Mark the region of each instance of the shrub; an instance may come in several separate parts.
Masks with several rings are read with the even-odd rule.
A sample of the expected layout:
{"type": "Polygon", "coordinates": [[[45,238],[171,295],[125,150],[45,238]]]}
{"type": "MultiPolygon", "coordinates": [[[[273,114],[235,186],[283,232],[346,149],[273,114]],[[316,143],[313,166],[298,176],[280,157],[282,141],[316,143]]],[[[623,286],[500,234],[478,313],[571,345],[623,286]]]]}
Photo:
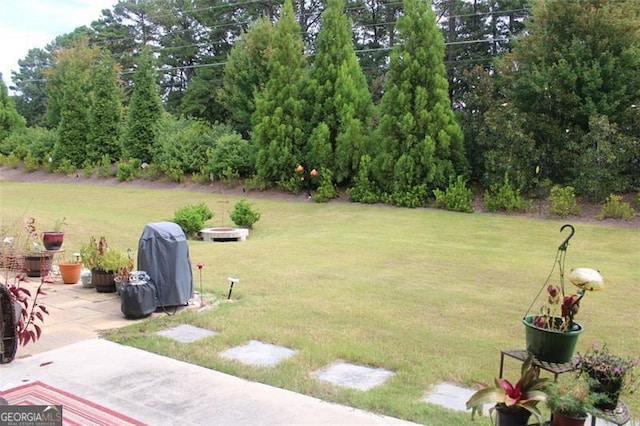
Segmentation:
{"type": "Polygon", "coordinates": [[[58,172],[63,173],[69,176],[73,174],[76,170],[76,168],[73,164],[71,160],[67,158],[63,158],[57,166],[55,170],[58,172]]]}
{"type": "Polygon", "coordinates": [[[330,170],[325,168],[321,168],[318,175],[318,179],[320,183],[315,193],[313,194],[312,199],[316,202],[320,203],[322,202],[326,202],[338,196],[338,192],[333,182],[333,174],[330,170]]]}
{"type": "Polygon", "coordinates": [[[254,167],[253,154],[250,142],[243,139],[242,136],[236,133],[228,133],[220,135],[216,140],[215,146],[207,150],[207,155],[208,161],[205,170],[207,174],[212,173],[215,178],[224,179],[228,179],[241,176],[249,176],[254,167]]]}
{"type": "Polygon", "coordinates": [[[371,156],[365,155],[361,157],[357,174],[353,180],[353,186],[347,190],[347,194],[352,201],[372,204],[381,201],[381,197],[376,189],[375,185],[370,178],[371,160],[371,156]]]}
{"type": "Polygon", "coordinates": [[[484,194],[484,205],[487,210],[491,212],[502,210],[508,212],[518,211],[523,212],[529,208],[529,202],[520,195],[520,190],[516,188],[512,185],[506,172],[505,171],[503,184],[492,184],[484,194]]]}
{"type": "Polygon", "coordinates": [[[131,181],[140,175],[141,160],[133,158],[132,159],[120,161],[117,168],[116,176],[119,181],[131,181]]]}
{"type": "Polygon", "coordinates": [[[574,187],[570,186],[561,187],[560,185],[554,185],[551,189],[549,198],[550,204],[550,213],[562,217],[566,217],[570,215],[574,215],[579,216],[581,213],[580,207],[578,206],[574,192],[574,187]]]}
{"type": "Polygon", "coordinates": [[[235,183],[239,178],[240,176],[238,172],[233,170],[230,166],[227,166],[221,173],[219,177],[220,177],[222,183],[227,187],[233,187],[235,183]]]}
{"type": "Polygon", "coordinates": [[[236,226],[251,229],[254,223],[260,219],[260,213],[252,210],[250,205],[246,200],[242,200],[234,205],[234,209],[230,214],[230,218],[236,226]]]}
{"type": "Polygon", "coordinates": [[[610,194],[605,203],[596,217],[597,219],[602,220],[606,218],[612,218],[630,220],[636,216],[636,211],[631,207],[629,203],[622,201],[622,196],[613,194],[610,194]]]}
{"type": "Polygon", "coordinates": [[[143,165],[141,173],[141,177],[146,180],[154,181],[159,179],[162,174],[162,169],[158,164],[152,163],[151,164],[143,165]]]}
{"type": "Polygon", "coordinates": [[[3,164],[8,167],[10,168],[14,168],[14,169],[18,167],[20,163],[20,159],[15,155],[12,152],[11,154],[4,156],[4,159],[3,164]]]}
{"type": "Polygon", "coordinates": [[[444,191],[437,189],[433,191],[436,201],[436,207],[452,211],[469,213],[473,212],[472,202],[473,196],[473,192],[470,188],[466,188],[466,184],[462,176],[458,176],[455,182],[451,182],[448,188],[444,191]]]}
{"type": "Polygon", "coordinates": [[[37,159],[30,154],[28,154],[24,159],[24,167],[25,171],[29,172],[33,172],[39,169],[40,165],[37,159]]]}
{"type": "Polygon", "coordinates": [[[100,163],[98,166],[97,171],[98,176],[102,178],[109,178],[112,176],[111,167],[111,162],[110,158],[108,154],[104,154],[101,158],[100,163]]]}
{"type": "Polygon", "coordinates": [[[178,224],[188,238],[194,238],[203,227],[205,222],[213,217],[213,213],[211,211],[205,204],[202,203],[197,205],[186,205],[175,211],[173,220],[172,221],[178,224]]]}

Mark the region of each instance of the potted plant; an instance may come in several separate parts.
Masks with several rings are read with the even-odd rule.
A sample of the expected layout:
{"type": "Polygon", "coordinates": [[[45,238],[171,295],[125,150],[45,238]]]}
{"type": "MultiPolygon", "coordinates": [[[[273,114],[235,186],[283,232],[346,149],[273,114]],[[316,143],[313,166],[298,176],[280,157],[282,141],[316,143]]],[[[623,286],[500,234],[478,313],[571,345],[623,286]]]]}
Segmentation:
{"type": "Polygon", "coordinates": [[[483,405],[491,403],[496,404],[490,409],[490,413],[496,410],[497,426],[515,426],[526,425],[531,414],[535,415],[541,425],[544,421],[543,416],[537,406],[539,402],[546,400],[545,388],[550,380],[546,378],[539,378],[540,370],[533,362],[534,357],[530,355],[522,365],[520,378],[515,385],[503,378],[496,378],[493,386],[483,385],[481,389],[474,393],[466,403],[466,409],[472,409],[472,419],[476,413],[482,414],[483,405]]]}
{"type": "Polygon", "coordinates": [[[580,375],[585,376],[589,385],[591,392],[601,394],[602,398],[594,404],[595,408],[602,410],[612,410],[617,407],[619,396],[626,392],[631,393],[637,389],[639,380],[635,374],[634,367],[640,364],[640,360],[620,356],[612,353],[605,344],[594,342],[590,350],[583,354],[578,353],[577,357],[576,366],[580,375]]]}
{"type": "Polygon", "coordinates": [[[106,293],[117,291],[115,280],[119,270],[122,268],[129,268],[131,261],[127,253],[111,249],[108,245],[105,237],[102,237],[98,240],[92,236],[87,244],[81,247],[80,254],[85,267],[91,270],[91,281],[97,292],[106,293]]]}
{"type": "Polygon", "coordinates": [[[117,260],[118,264],[116,271],[115,277],[116,289],[120,295],[122,288],[130,283],[130,281],[134,279],[132,272],[133,272],[134,264],[131,253],[131,250],[127,250],[126,257],[126,262],[122,252],[117,260]]]}
{"type": "Polygon", "coordinates": [[[42,233],[42,241],[44,246],[46,250],[53,251],[59,250],[63,244],[64,234],[62,230],[63,225],[66,225],[66,217],[61,219],[56,219],[52,231],[46,231],[42,233]]]}
{"type": "Polygon", "coordinates": [[[28,277],[39,277],[46,274],[50,271],[53,256],[52,253],[47,253],[39,241],[39,235],[36,229],[36,220],[32,217],[25,217],[21,222],[17,221],[9,226],[3,227],[2,232],[3,243],[0,249],[0,253],[2,256],[2,265],[5,265],[17,271],[24,271],[28,277]]]}
{"type": "Polygon", "coordinates": [[[585,423],[588,413],[593,409],[594,403],[598,400],[599,396],[589,391],[584,381],[580,380],[573,380],[569,382],[550,382],[546,388],[547,398],[546,402],[552,414],[552,421],[551,426],[581,426],[585,423]]]}
{"type": "Polygon", "coordinates": [[[559,247],[554,264],[546,281],[529,308],[522,321],[525,326],[527,350],[535,355],[538,360],[557,363],[565,363],[570,361],[574,353],[578,337],[584,330],[582,326],[574,320],[586,291],[602,290],[605,286],[605,281],[601,274],[595,269],[581,267],[571,269],[568,280],[578,288],[576,294],[570,294],[564,284],[564,273],[566,253],[569,242],[575,231],[572,225],[566,224],[561,229],[570,228],[571,233],[559,247]],[[529,314],[529,311],[546,286],[547,301],[537,314],[529,314]],[[557,263],[559,267],[559,284],[549,283],[557,263]]]}
{"type": "Polygon", "coordinates": [[[80,280],[80,276],[82,265],[80,261],[80,253],[74,253],[74,258],[65,259],[57,263],[60,272],[61,278],[64,284],[76,284],[80,280]]]}

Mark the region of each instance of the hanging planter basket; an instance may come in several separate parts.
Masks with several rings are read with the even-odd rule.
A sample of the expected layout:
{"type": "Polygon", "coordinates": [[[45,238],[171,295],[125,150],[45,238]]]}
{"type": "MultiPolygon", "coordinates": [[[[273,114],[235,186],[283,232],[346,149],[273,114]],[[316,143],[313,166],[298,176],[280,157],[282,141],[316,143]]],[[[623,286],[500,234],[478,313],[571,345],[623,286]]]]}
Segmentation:
{"type": "Polygon", "coordinates": [[[533,353],[538,360],[554,363],[566,363],[571,361],[575,350],[578,338],[584,330],[583,326],[572,319],[578,310],[580,302],[584,296],[586,290],[600,290],[604,288],[604,280],[598,271],[588,268],[573,268],[569,276],[570,282],[579,288],[576,295],[568,295],[565,291],[564,278],[565,258],[570,239],[574,236],[575,230],[571,224],[566,224],[561,227],[561,232],[568,228],[571,232],[558,248],[556,259],[547,279],[534,299],[522,320],[525,327],[526,346],[529,353],[533,353]],[[544,290],[547,290],[549,300],[548,305],[544,306],[539,314],[528,314],[544,290]],[[559,286],[549,283],[557,263],[559,267],[559,286]]]}

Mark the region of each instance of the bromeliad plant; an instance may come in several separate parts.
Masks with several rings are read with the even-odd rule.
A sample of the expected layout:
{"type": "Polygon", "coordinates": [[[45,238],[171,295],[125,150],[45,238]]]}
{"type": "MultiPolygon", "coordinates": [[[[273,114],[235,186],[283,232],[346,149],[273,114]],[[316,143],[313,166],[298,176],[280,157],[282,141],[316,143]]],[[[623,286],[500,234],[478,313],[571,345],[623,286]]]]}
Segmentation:
{"type": "Polygon", "coordinates": [[[520,378],[515,385],[503,378],[495,378],[494,386],[482,385],[481,389],[474,393],[466,403],[466,409],[472,409],[472,419],[477,412],[481,416],[484,404],[494,403],[495,405],[490,410],[490,414],[497,408],[501,408],[515,410],[525,410],[536,416],[541,425],[544,423],[544,419],[537,405],[539,402],[546,401],[546,394],[545,389],[549,382],[549,378],[539,378],[540,371],[539,367],[533,365],[533,356],[530,355],[522,365],[520,378]]]}

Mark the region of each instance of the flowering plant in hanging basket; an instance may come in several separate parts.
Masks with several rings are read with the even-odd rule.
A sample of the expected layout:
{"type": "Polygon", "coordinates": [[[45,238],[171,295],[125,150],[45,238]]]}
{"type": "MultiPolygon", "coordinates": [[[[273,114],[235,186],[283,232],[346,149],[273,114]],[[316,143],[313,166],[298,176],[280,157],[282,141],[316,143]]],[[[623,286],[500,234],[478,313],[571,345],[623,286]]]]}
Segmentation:
{"type": "Polygon", "coordinates": [[[547,291],[547,303],[541,307],[540,312],[533,318],[533,324],[538,327],[548,330],[565,332],[571,330],[574,322],[573,319],[578,312],[580,307],[580,301],[583,297],[586,290],[592,291],[596,290],[600,290],[604,288],[604,279],[597,270],[586,268],[574,268],[570,271],[569,278],[570,282],[579,288],[575,294],[566,294],[562,284],[562,279],[560,284],[549,284],[546,289],[547,291]]]}
{"type": "Polygon", "coordinates": [[[583,331],[583,327],[578,323],[574,321],[574,316],[578,313],[581,301],[587,291],[603,290],[606,282],[598,270],[582,267],[571,269],[568,279],[577,289],[575,293],[570,293],[568,288],[565,288],[564,274],[566,253],[570,240],[576,231],[572,225],[567,224],[561,227],[561,233],[565,228],[570,228],[570,234],[559,247],[550,273],[547,279],[529,307],[523,319],[526,328],[527,350],[535,355],[539,360],[560,363],[568,362],[573,355],[578,336],[583,331]],[[545,289],[546,291],[546,302],[536,314],[529,315],[530,310],[545,289]],[[550,282],[557,263],[559,270],[559,280],[557,284],[550,282]]]}

